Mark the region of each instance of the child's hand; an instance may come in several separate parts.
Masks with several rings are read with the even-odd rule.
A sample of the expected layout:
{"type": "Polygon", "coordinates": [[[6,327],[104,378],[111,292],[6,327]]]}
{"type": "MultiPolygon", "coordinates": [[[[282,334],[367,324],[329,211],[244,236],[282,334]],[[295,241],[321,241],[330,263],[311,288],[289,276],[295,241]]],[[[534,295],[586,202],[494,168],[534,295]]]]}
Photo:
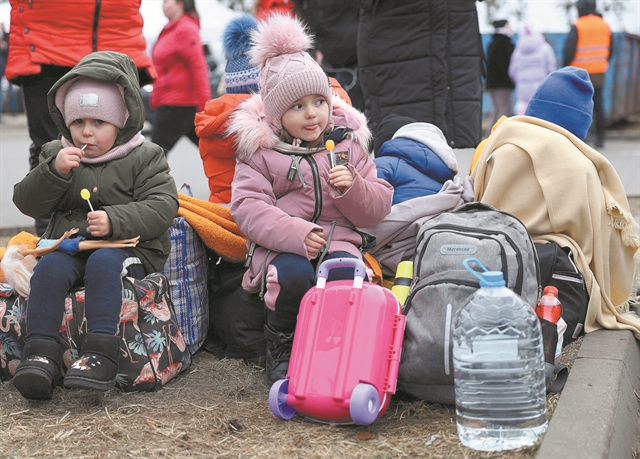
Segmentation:
{"type": "Polygon", "coordinates": [[[342,195],[352,186],[353,182],[353,176],[351,172],[347,167],[343,165],[339,165],[330,170],[329,179],[329,183],[335,187],[342,195]]]}
{"type": "Polygon", "coordinates": [[[319,251],[326,242],[323,238],[323,233],[319,230],[314,230],[309,233],[306,237],[304,241],[309,255],[312,259],[316,257],[319,251]]]}
{"type": "Polygon", "coordinates": [[[109,234],[111,229],[110,222],[108,215],[105,211],[101,210],[89,212],[87,216],[87,221],[89,225],[87,229],[92,236],[97,237],[104,237],[109,234]]]}
{"type": "Polygon", "coordinates": [[[54,165],[58,173],[64,176],[68,175],[71,171],[73,169],[78,167],[83,156],[84,152],[80,149],[76,147],[67,147],[60,150],[55,160],[54,165]]]}

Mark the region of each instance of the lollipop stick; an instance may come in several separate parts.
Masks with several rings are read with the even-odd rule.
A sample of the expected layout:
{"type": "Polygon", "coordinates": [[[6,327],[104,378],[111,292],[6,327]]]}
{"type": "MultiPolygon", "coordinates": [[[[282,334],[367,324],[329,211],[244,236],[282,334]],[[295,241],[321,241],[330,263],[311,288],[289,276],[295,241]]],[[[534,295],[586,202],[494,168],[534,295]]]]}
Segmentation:
{"type": "Polygon", "coordinates": [[[87,201],[92,212],[94,211],[94,210],[91,203],[89,199],[87,199],[87,201]]]}

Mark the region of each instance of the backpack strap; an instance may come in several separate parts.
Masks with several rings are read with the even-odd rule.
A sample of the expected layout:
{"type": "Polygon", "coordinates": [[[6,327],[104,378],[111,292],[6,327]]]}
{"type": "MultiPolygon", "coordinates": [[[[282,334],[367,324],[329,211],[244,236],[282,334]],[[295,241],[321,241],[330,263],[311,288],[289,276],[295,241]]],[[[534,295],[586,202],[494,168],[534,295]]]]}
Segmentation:
{"type": "Polygon", "coordinates": [[[547,394],[556,394],[561,392],[567,380],[568,376],[568,369],[566,366],[556,365],[545,363],[545,372],[546,390],[547,394]]]}

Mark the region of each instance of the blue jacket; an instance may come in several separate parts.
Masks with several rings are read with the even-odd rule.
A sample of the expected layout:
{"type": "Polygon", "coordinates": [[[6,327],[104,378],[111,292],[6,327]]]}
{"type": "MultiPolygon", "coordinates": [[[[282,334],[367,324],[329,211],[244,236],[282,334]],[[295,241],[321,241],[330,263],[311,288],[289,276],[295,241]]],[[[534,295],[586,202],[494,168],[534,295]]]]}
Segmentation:
{"type": "Polygon", "coordinates": [[[377,167],[378,178],[382,178],[392,185],[395,190],[392,203],[396,204],[414,198],[438,193],[447,180],[452,180],[456,173],[448,167],[442,159],[428,147],[422,143],[408,138],[396,137],[384,143],[378,152],[378,156],[374,161],[377,167]]]}

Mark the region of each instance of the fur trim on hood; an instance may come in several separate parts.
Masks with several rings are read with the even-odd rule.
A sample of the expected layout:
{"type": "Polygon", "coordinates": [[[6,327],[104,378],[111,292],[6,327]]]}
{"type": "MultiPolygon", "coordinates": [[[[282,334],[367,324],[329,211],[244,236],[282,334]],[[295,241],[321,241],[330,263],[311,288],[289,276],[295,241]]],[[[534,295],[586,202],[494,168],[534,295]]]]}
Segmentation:
{"type": "MultiPolygon", "coordinates": [[[[273,149],[279,141],[278,136],[266,121],[260,94],[255,94],[242,103],[238,107],[232,114],[225,135],[235,137],[236,157],[239,161],[246,162],[256,151],[273,149]]],[[[347,135],[352,141],[358,144],[364,149],[369,151],[372,135],[369,129],[365,115],[334,94],[332,98],[333,110],[333,123],[337,126],[345,126],[353,130],[347,135]]]]}

